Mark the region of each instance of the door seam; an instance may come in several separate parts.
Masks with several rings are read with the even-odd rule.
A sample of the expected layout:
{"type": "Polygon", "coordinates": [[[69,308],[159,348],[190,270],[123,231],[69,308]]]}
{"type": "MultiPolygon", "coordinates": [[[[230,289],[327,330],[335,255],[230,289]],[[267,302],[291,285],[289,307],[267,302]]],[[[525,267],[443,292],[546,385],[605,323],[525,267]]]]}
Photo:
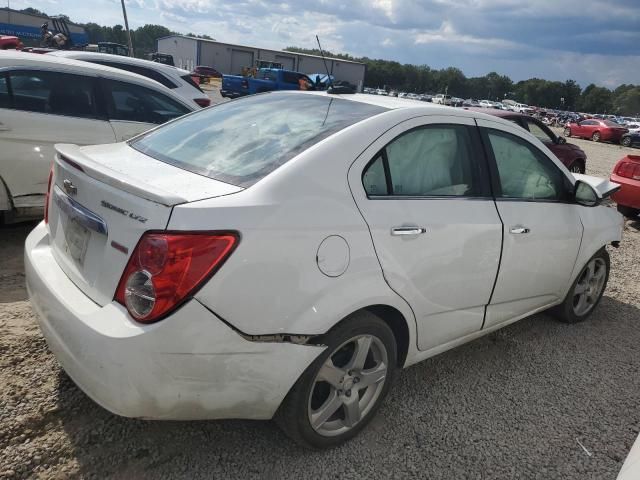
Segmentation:
{"type": "Polygon", "coordinates": [[[484,329],[486,323],[488,306],[491,304],[501,269],[501,264],[503,255],[505,236],[505,224],[500,214],[493,188],[493,171],[489,164],[488,151],[481,129],[477,122],[477,119],[474,118],[482,146],[483,146],[483,156],[489,176],[489,183],[494,206],[502,227],[501,232],[501,239],[500,252],[497,269],[489,299],[484,307],[483,321],[480,330],[484,329]]]}

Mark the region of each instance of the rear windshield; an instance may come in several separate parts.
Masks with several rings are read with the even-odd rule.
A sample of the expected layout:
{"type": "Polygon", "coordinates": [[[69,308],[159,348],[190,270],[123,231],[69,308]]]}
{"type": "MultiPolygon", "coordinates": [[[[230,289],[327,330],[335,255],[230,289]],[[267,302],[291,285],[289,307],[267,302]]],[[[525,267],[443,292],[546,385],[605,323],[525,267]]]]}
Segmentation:
{"type": "Polygon", "coordinates": [[[604,120],[603,122],[606,126],[613,127],[620,127],[621,125],[613,121],[609,120],[604,120]]]}
{"type": "Polygon", "coordinates": [[[188,75],[184,75],[180,78],[202,93],[204,93],[203,91],[196,82],[195,82],[190,74],[186,74],[188,75]]]}
{"type": "Polygon", "coordinates": [[[385,111],[385,108],[364,103],[325,96],[310,95],[294,93],[253,95],[203,110],[170,123],[132,141],[130,145],[137,150],[159,160],[208,177],[245,188],[255,183],[303,151],[336,132],[365,119],[385,111]]]}

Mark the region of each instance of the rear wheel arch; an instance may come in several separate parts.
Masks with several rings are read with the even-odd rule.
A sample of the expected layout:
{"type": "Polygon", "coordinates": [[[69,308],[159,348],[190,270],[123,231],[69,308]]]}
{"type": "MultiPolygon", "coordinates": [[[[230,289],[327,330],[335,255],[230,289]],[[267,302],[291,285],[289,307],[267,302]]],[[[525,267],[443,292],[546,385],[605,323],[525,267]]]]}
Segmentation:
{"type": "Polygon", "coordinates": [[[372,314],[376,316],[389,326],[395,338],[397,349],[397,367],[404,368],[409,350],[410,340],[410,332],[406,317],[397,308],[387,305],[381,304],[377,304],[361,308],[344,317],[338,322],[326,333],[317,337],[313,343],[322,343],[322,338],[334,329],[338,328],[341,324],[364,311],[372,314]]]}

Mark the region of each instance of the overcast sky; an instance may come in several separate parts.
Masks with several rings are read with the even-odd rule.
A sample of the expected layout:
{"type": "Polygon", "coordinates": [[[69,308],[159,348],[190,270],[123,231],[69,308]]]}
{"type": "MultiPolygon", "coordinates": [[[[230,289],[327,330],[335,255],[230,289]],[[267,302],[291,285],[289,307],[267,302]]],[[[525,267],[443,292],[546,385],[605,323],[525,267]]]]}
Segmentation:
{"type": "MultiPolygon", "coordinates": [[[[354,55],[395,60],[403,63],[426,64],[433,68],[457,66],[468,76],[483,75],[491,71],[506,74],[516,81],[533,77],[557,80],[575,79],[584,87],[591,82],[609,87],[625,83],[640,84],[640,0],[295,0],[127,0],[131,28],[150,23],[162,24],[175,31],[210,35],[220,41],[281,49],[288,46],[315,47],[315,34],[319,35],[325,49],[354,55]]],[[[11,8],[35,7],[50,14],[64,13],[76,21],[111,25],[123,22],[120,0],[10,0],[11,8]]]]}

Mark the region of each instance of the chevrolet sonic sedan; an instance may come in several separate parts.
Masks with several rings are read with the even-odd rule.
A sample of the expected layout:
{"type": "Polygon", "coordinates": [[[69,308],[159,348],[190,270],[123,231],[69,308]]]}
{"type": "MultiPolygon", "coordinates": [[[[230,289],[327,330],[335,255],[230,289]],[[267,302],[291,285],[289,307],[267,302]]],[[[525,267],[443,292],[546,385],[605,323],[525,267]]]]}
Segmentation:
{"type": "Polygon", "coordinates": [[[45,219],[27,238],[25,253],[28,292],[47,343],[71,378],[96,402],[118,415],[150,419],[274,418],[291,438],[310,448],[332,447],[354,436],[370,421],[393,386],[398,370],[488,333],[534,313],[551,308],[560,320],[571,323],[588,318],[605,290],[610,267],[606,246],[621,241],[622,216],[602,203],[618,185],[592,177],[572,174],[535,136],[508,121],[484,114],[387,97],[306,92],[276,92],[244,98],[190,114],[121,144],[92,146],[58,145],[49,180],[45,219]]]}

